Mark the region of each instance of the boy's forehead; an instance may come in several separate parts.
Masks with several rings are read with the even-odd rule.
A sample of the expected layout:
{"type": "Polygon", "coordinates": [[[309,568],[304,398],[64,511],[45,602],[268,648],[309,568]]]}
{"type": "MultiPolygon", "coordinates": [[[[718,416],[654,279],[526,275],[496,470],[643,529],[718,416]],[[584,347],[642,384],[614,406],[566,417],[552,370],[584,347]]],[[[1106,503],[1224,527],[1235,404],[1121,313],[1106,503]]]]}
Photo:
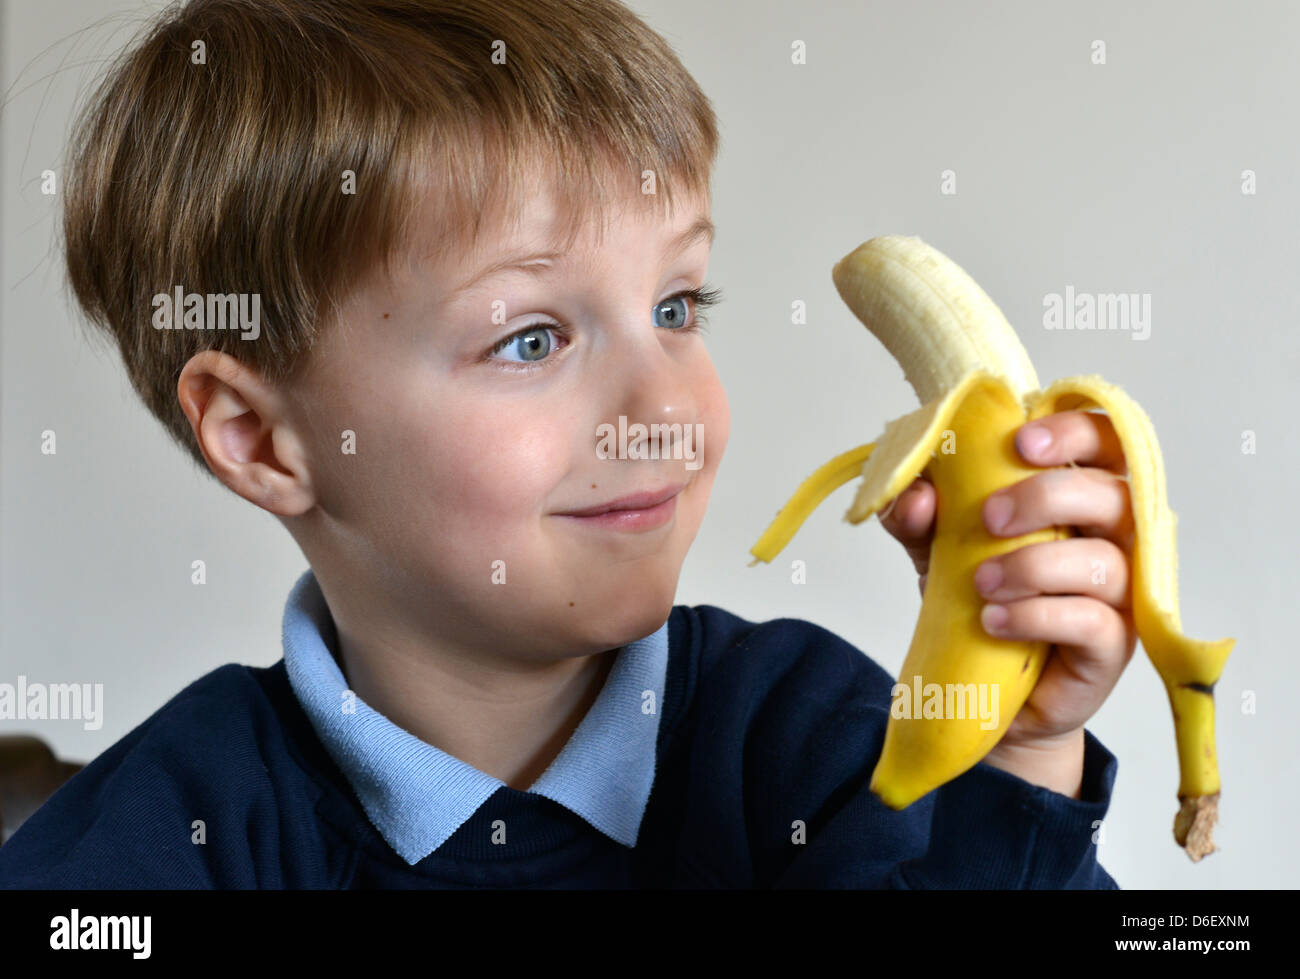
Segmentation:
{"type": "MultiPolygon", "coordinates": [[[[440,247],[421,241],[411,251],[413,271],[450,300],[495,271],[531,263],[558,262],[571,252],[596,248],[607,239],[612,226],[623,222],[646,237],[647,250],[681,252],[702,240],[711,243],[714,235],[708,195],[695,195],[668,214],[652,200],[630,198],[600,209],[594,206],[577,214],[562,210],[552,189],[537,185],[534,193],[527,194],[512,208],[501,204],[484,211],[476,240],[470,242],[467,228],[457,243],[440,247]],[[571,243],[565,238],[572,224],[574,233],[571,243]]],[[[430,228],[439,219],[431,213],[421,216],[419,227],[430,228]]]]}

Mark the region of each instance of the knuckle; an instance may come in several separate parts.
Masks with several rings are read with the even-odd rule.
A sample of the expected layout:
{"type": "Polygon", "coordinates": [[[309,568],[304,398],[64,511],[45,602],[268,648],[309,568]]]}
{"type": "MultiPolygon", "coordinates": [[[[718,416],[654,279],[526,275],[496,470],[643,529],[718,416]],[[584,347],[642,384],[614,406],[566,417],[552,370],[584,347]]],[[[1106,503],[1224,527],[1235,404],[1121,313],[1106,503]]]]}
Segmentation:
{"type": "Polygon", "coordinates": [[[1053,438],[1058,441],[1061,447],[1067,450],[1067,454],[1076,447],[1081,433],[1087,435],[1082,430],[1087,421],[1081,417],[1082,413],[1079,409],[1072,409],[1058,412],[1049,416],[1053,438]]]}
{"type": "Polygon", "coordinates": [[[1019,483],[1014,491],[1017,497],[1016,502],[1017,513],[1028,512],[1042,513],[1047,510],[1060,483],[1060,474],[1070,470],[1050,469],[1019,483]]]}
{"type": "Polygon", "coordinates": [[[1044,546],[1040,543],[1023,546],[1000,556],[999,560],[1003,573],[1003,586],[1009,585],[1022,589],[1033,590],[1043,580],[1044,560],[1044,546]]]}
{"type": "Polygon", "coordinates": [[[1115,620],[1115,614],[1109,606],[1097,599],[1085,599],[1079,602],[1077,609],[1078,625],[1084,633],[1094,638],[1102,636],[1111,631],[1115,620]]]}
{"type": "Polygon", "coordinates": [[[1050,617],[1050,603],[1041,597],[1032,596],[1021,599],[1001,602],[1008,611],[1008,618],[1005,630],[1010,634],[1027,637],[1046,635],[1050,617]]]}
{"type": "Polygon", "coordinates": [[[1103,562],[1108,571],[1124,571],[1127,567],[1127,554],[1120,546],[1113,541],[1105,538],[1094,538],[1097,550],[1097,559],[1103,562]]]}
{"type": "Polygon", "coordinates": [[[1025,630],[1032,630],[1032,635],[1045,636],[1052,634],[1055,622],[1059,621],[1055,601],[1050,598],[1045,597],[1027,602],[1025,630]]]}

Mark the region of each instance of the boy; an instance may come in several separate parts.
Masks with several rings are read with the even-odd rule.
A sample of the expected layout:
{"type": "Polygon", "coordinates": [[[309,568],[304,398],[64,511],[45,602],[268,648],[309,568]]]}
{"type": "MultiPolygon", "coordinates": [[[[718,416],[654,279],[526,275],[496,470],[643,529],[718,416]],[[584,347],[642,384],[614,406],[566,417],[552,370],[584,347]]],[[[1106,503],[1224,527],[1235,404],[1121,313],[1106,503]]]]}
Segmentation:
{"type": "MultiPolygon", "coordinates": [[[[1094,535],[1022,550],[997,562],[1011,619],[1000,635],[1061,643],[1027,706],[985,762],[901,812],[889,811],[866,789],[887,723],[892,679],[848,642],[804,620],[747,621],[714,606],[672,606],[680,567],[700,524],[729,432],[728,403],[698,332],[710,242],[709,183],[718,140],[712,107],[660,37],[613,0],[384,0],[363,2],[197,0],[165,17],[104,83],[76,135],[65,226],[69,271],[80,304],[115,339],[136,389],[178,442],[232,491],[279,517],[310,563],[285,606],[283,660],[266,669],[230,664],[200,678],[74,777],[0,849],[0,881],[11,887],[405,888],[424,887],[1113,887],[1092,843],[1116,774],[1117,760],[1084,729],[1134,650],[1126,593],[1125,486],[1100,470],[1052,469],[996,496],[1016,506],[1008,535],[1055,523],[1088,526],[1094,535]],[[620,422],[700,433],[697,456],[601,452],[601,426],[620,422]],[[210,312],[233,293],[260,321],[214,330],[210,312]],[[1095,555],[1106,560],[1108,586],[1089,584],[1095,555]]],[[[1035,427],[1057,436],[1051,451],[1025,457],[1045,467],[1073,461],[1123,467],[1105,417],[1072,412],[1035,427]]],[[[934,492],[920,480],[886,521],[924,571],[934,492]]]]}

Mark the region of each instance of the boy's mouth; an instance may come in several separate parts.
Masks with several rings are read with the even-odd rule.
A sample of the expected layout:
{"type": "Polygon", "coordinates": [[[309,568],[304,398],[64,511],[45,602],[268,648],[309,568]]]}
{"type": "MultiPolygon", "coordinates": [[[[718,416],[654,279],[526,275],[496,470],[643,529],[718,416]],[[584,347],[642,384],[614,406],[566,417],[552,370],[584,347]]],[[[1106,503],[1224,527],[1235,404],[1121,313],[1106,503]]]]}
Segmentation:
{"type": "Polygon", "coordinates": [[[685,488],[686,484],[684,483],[653,490],[636,493],[580,510],[564,511],[557,514],[562,516],[591,517],[614,511],[642,511],[656,507],[673,498],[685,488]]]}
{"type": "Polygon", "coordinates": [[[588,508],[555,514],[585,526],[626,531],[639,531],[652,529],[668,523],[675,514],[677,497],[687,484],[634,494],[588,508]]]}

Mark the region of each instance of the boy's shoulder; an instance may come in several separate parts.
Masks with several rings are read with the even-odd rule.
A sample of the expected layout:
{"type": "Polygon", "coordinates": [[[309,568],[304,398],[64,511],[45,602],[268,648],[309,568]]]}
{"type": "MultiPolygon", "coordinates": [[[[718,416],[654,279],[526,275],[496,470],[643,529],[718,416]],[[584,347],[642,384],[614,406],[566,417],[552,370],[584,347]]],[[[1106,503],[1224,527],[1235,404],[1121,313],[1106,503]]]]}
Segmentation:
{"type": "Polygon", "coordinates": [[[274,852],[288,841],[275,838],[297,807],[313,808],[321,791],[301,766],[301,749],[287,738],[284,695],[290,692],[282,659],[268,668],[229,663],[195,680],[72,777],[0,847],[0,887],[32,889],[57,888],[104,888],[275,887],[284,885],[258,878],[265,868],[280,866],[274,852]]]}
{"type": "MultiPolygon", "coordinates": [[[[335,845],[331,820],[345,819],[350,790],[296,700],[283,658],[269,668],[227,664],[193,681],[69,780],[0,849],[0,888],[230,888],[329,887],[344,877],[348,848],[335,845]]],[[[753,622],[718,606],[673,606],[668,633],[670,651],[660,747],[672,756],[669,740],[688,752],[704,751],[710,770],[720,773],[745,755],[747,744],[825,737],[829,716],[843,738],[850,724],[872,741],[882,729],[891,682],[888,674],[852,644],[820,625],[793,617],[753,622]],[[697,739],[701,719],[710,737],[697,739]]],[[[847,774],[829,743],[816,764],[830,786],[847,774]]]]}
{"type": "Polygon", "coordinates": [[[696,664],[696,674],[704,683],[779,685],[798,689],[801,695],[824,702],[827,707],[841,706],[846,695],[880,704],[887,704],[894,681],[888,672],[855,645],[824,626],[799,618],[787,616],[755,622],[715,605],[674,606],[670,641],[679,653],[689,651],[687,659],[696,664]]]}
{"type": "Polygon", "coordinates": [[[1085,732],[1084,770],[1079,796],[1067,797],[982,761],[900,812],[887,808],[870,790],[871,777],[886,735],[895,680],[865,652],[824,626],[794,617],[754,622],[712,605],[674,608],[679,647],[690,683],[689,716],[671,746],[692,754],[689,770],[700,774],[694,787],[711,795],[705,810],[714,823],[744,830],[689,836],[702,842],[689,860],[700,874],[746,874],[744,887],[1020,888],[1117,888],[1096,860],[1095,829],[1107,812],[1118,761],[1090,732],[1085,732]],[[803,820],[809,833],[805,847],[790,847],[792,820],[803,820]]]}
{"type": "Polygon", "coordinates": [[[669,632],[671,653],[666,696],[668,737],[673,744],[690,743],[692,752],[708,755],[708,764],[718,766],[742,758],[760,744],[819,743],[818,759],[800,762],[803,770],[815,764],[830,783],[847,778],[883,741],[895,680],[861,649],[826,627],[800,618],[784,617],[754,621],[713,605],[675,606],[669,632]],[[707,737],[700,738],[699,724],[707,725],[707,737]]]}

